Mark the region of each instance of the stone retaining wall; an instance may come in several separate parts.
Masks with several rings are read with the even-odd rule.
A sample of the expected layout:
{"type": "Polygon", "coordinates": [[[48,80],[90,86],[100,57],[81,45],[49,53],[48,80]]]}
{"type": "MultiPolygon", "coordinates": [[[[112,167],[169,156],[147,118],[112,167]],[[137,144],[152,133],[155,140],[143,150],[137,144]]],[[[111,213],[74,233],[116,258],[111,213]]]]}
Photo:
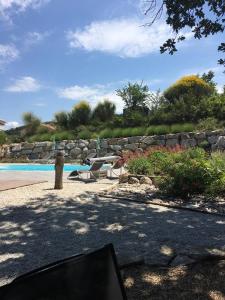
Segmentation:
{"type": "MultiPolygon", "coordinates": [[[[108,153],[119,154],[124,151],[142,151],[155,146],[164,146],[173,147],[177,145],[185,147],[193,147],[198,146],[205,147],[212,151],[217,150],[225,150],[225,130],[216,130],[216,131],[193,133],[182,133],[151,136],[140,136],[121,138],[116,138],[102,139],[100,142],[100,146],[99,155],[104,155],[108,153]]],[[[27,142],[16,144],[4,145],[0,146],[0,159],[4,158],[39,159],[50,157],[54,152],[54,148],[57,150],[63,151],[68,160],[73,159],[84,159],[88,154],[97,152],[97,140],[64,140],[66,141],[57,142],[55,145],[51,142],[45,142],[27,143],[27,142]]]]}

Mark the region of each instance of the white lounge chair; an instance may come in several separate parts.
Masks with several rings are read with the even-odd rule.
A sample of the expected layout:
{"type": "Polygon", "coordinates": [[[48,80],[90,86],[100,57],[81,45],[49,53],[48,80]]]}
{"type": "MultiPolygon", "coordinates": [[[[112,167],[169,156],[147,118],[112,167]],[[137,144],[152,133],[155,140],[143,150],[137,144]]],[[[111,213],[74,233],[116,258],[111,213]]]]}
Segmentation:
{"type": "Polygon", "coordinates": [[[101,169],[105,162],[104,160],[99,160],[101,161],[95,161],[91,166],[89,170],[75,170],[70,173],[68,177],[68,179],[86,179],[97,180],[98,176],[99,178],[101,174],[107,174],[107,169],[101,169]],[[82,175],[87,175],[87,177],[85,178],[82,177],[82,175]]]}

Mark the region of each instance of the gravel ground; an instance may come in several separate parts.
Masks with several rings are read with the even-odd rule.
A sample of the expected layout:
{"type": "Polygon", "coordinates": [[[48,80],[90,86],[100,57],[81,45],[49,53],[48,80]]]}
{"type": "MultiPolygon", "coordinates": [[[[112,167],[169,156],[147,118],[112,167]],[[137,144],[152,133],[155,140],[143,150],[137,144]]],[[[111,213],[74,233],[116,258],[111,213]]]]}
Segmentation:
{"type": "Polygon", "coordinates": [[[202,212],[206,212],[211,213],[220,214],[225,216],[225,197],[205,197],[200,195],[191,197],[192,198],[184,199],[177,197],[171,196],[167,196],[160,194],[158,190],[155,186],[151,185],[141,184],[116,184],[109,191],[105,192],[106,196],[108,193],[110,196],[121,197],[133,200],[144,203],[166,205],[172,207],[180,207],[192,209],[202,212]]]}
{"type": "Polygon", "coordinates": [[[94,249],[105,244],[112,242],[118,255],[119,262],[124,263],[131,258],[133,259],[144,256],[148,264],[167,264],[174,255],[192,251],[205,252],[214,251],[221,254],[225,246],[225,218],[192,212],[184,211],[114,199],[99,198],[97,194],[103,189],[111,187],[114,182],[107,180],[96,183],[87,184],[75,182],[65,182],[63,190],[56,191],[52,189],[52,183],[50,182],[3,192],[0,193],[0,285],[7,283],[15,277],[34,268],[71,255],[94,249]]]}
{"type": "Polygon", "coordinates": [[[224,284],[225,270],[225,261],[209,261],[207,262],[202,262],[193,266],[182,266],[171,268],[160,269],[143,266],[128,268],[124,271],[124,284],[126,288],[126,292],[129,300],[182,300],[225,300],[225,288],[224,284]]]}

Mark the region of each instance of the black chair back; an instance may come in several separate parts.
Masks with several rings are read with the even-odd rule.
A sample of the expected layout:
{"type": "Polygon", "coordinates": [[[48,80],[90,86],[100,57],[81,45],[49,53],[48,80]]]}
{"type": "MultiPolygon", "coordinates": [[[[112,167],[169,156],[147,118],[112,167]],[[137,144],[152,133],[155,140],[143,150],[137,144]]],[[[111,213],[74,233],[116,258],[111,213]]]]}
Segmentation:
{"type": "Polygon", "coordinates": [[[127,299],[120,275],[113,246],[111,244],[91,253],[72,257],[35,270],[19,277],[11,283],[0,288],[0,299],[3,300],[90,300],[125,300],[127,299]]]}

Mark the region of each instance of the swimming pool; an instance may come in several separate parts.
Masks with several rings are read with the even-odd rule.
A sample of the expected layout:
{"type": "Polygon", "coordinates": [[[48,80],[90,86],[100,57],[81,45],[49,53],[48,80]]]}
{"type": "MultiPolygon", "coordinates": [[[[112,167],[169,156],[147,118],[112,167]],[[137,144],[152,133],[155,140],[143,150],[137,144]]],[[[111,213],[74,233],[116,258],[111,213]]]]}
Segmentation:
{"type": "MultiPolygon", "coordinates": [[[[52,164],[9,164],[3,165],[4,164],[0,165],[0,171],[54,171],[54,165],[52,164]]],[[[90,166],[86,165],[70,165],[66,164],[65,166],[64,164],[64,171],[66,172],[70,172],[74,170],[89,170],[90,168],[90,166]]]]}

